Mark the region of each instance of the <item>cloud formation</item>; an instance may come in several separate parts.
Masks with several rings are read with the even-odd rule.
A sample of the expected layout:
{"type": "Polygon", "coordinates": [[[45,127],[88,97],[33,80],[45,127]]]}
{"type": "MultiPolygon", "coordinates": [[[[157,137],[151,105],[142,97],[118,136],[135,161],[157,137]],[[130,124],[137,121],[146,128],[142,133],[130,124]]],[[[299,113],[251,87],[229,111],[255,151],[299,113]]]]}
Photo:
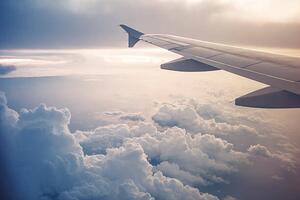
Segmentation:
{"type": "Polygon", "coordinates": [[[139,113],[127,113],[129,114],[124,114],[121,116],[120,117],[121,120],[138,121],[143,121],[146,119],[139,113]]]}
{"type": "Polygon", "coordinates": [[[259,156],[268,157],[273,157],[273,154],[267,149],[268,148],[262,145],[258,144],[256,145],[251,145],[248,150],[251,154],[259,156]]]}
{"type": "Polygon", "coordinates": [[[293,155],[287,152],[288,153],[277,152],[279,153],[273,153],[266,147],[262,145],[258,144],[254,145],[251,145],[248,149],[248,151],[251,155],[256,156],[267,158],[272,158],[270,159],[278,160],[283,165],[288,168],[288,169],[293,170],[295,169],[296,161],[293,155]]]}
{"type": "Polygon", "coordinates": [[[4,65],[0,64],[0,75],[4,75],[10,73],[11,73],[11,72],[16,70],[16,67],[12,65],[4,65]]]}
{"type": "Polygon", "coordinates": [[[56,2],[45,0],[38,1],[26,0],[21,2],[14,0],[3,0],[1,4],[0,24],[4,27],[0,39],[0,48],[69,48],[126,46],[125,34],[116,26],[122,22],[136,27],[143,31],[151,33],[167,33],[196,38],[204,40],[243,45],[299,48],[298,36],[299,32],[299,1],[291,0],[287,2],[264,0],[258,1],[217,0],[213,1],[209,0],[169,1],[171,0],[139,1],[130,0],[126,1],[111,1],[107,0],[101,1],[94,0],[86,1],[71,0],[56,2]]]}
{"type": "MultiPolygon", "coordinates": [[[[0,93],[0,119],[1,162],[6,164],[5,169],[0,170],[2,177],[9,177],[12,183],[4,182],[4,188],[10,188],[14,185],[14,197],[18,199],[139,199],[201,199],[205,200],[234,199],[237,194],[226,191],[218,192],[218,188],[225,185],[236,184],[234,177],[246,177],[242,174],[248,172],[256,164],[256,160],[263,157],[267,164],[276,161],[286,164],[293,161],[291,156],[279,151],[274,152],[265,146],[256,142],[247,147],[246,151],[240,151],[234,144],[218,136],[231,135],[254,135],[236,127],[237,125],[226,122],[229,118],[223,117],[222,112],[226,113],[226,109],[221,110],[212,108],[201,110],[208,105],[199,105],[192,101],[188,103],[161,105],[153,116],[154,121],[142,120],[121,120],[115,124],[105,125],[89,131],[76,130],[73,134],[68,127],[71,115],[68,109],[60,109],[42,104],[34,109],[22,109],[19,113],[9,108],[4,94],[0,93]],[[215,128],[223,123],[227,125],[220,128],[215,128]],[[216,132],[225,130],[221,135],[216,132]],[[213,125],[208,126],[214,118],[213,125]]],[[[269,179],[285,181],[284,174],[278,174],[278,170],[286,172],[284,167],[271,170],[269,179]]],[[[131,115],[133,113],[116,112],[105,112],[105,114],[117,117],[131,115]]],[[[142,116],[140,113],[133,116],[142,116]]],[[[290,169],[296,167],[291,165],[290,169]]],[[[262,166],[259,171],[263,171],[262,166]]]]}
{"type": "Polygon", "coordinates": [[[189,104],[167,104],[161,107],[159,110],[152,118],[156,123],[163,127],[172,127],[176,126],[187,130],[195,134],[200,133],[207,133],[216,135],[220,136],[221,135],[235,134],[238,135],[242,134],[249,135],[258,136],[259,134],[256,129],[240,124],[232,124],[228,123],[226,119],[222,117],[217,121],[216,122],[216,118],[220,115],[220,110],[216,111],[215,109],[208,105],[199,105],[192,100],[189,104]]]}
{"type": "Polygon", "coordinates": [[[30,199],[93,199],[97,198],[104,199],[183,199],[192,199],[217,200],[218,198],[212,195],[205,193],[200,193],[198,189],[183,185],[179,180],[166,177],[160,172],[154,172],[153,167],[148,161],[142,146],[132,140],[126,142],[122,145],[116,148],[108,148],[105,155],[84,156],[82,148],[68,129],[68,125],[70,121],[70,112],[66,109],[59,109],[42,105],[32,110],[23,109],[20,114],[8,108],[5,96],[1,93],[0,99],[1,107],[1,142],[5,138],[10,138],[11,143],[6,143],[8,148],[4,162],[10,165],[11,174],[16,174],[13,178],[17,193],[15,198],[30,199]]]}

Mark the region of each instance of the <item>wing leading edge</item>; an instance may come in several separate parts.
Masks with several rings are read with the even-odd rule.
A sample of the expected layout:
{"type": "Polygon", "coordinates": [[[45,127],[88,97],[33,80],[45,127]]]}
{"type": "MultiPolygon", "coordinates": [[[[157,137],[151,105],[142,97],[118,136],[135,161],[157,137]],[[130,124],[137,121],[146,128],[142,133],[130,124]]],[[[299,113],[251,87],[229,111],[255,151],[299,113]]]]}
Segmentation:
{"type": "Polygon", "coordinates": [[[177,71],[192,72],[223,70],[269,85],[269,87],[261,89],[236,99],[234,104],[241,106],[265,108],[300,108],[300,59],[298,58],[272,54],[258,51],[224,45],[170,35],[158,34],[145,34],[140,32],[125,25],[120,25],[128,34],[128,46],[131,48],[140,40],[154,45],[183,56],[182,58],[161,65],[162,69],[177,71]]]}

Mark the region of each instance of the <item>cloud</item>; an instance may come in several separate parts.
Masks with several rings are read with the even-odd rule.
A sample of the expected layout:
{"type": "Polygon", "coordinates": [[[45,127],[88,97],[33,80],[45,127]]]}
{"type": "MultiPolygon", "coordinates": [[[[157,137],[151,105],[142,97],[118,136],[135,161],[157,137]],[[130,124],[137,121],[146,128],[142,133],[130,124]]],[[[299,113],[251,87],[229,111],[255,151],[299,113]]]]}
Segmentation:
{"type": "Polygon", "coordinates": [[[164,161],[162,162],[155,167],[165,175],[169,177],[173,177],[179,180],[183,183],[187,185],[193,186],[197,186],[202,185],[200,186],[205,186],[209,185],[209,182],[200,176],[194,175],[188,172],[189,171],[181,170],[180,167],[175,163],[169,163],[168,161],[164,161]]]}
{"type": "MultiPolygon", "coordinates": [[[[14,142],[9,147],[11,152],[7,155],[9,158],[9,163],[11,167],[11,172],[14,176],[17,193],[15,194],[17,198],[31,199],[35,199],[50,195],[59,193],[71,186],[75,179],[77,173],[84,167],[83,160],[83,156],[81,148],[70,133],[67,127],[70,119],[70,114],[68,110],[64,109],[57,109],[43,105],[31,110],[23,109],[19,115],[14,128],[14,134],[8,133],[14,142]]],[[[5,127],[0,128],[6,132],[5,127]]]]}
{"type": "Polygon", "coordinates": [[[125,46],[126,42],[124,33],[116,26],[121,23],[127,23],[149,33],[166,33],[225,43],[258,46],[270,46],[295,48],[300,46],[297,39],[299,34],[299,1],[293,0],[288,2],[263,0],[264,1],[243,1],[229,0],[225,1],[219,0],[214,1],[204,0],[193,3],[172,0],[138,1],[130,0],[126,1],[111,1],[107,0],[101,1],[94,0],[86,1],[72,0],[56,2],[46,0],[38,1],[26,0],[21,3],[14,0],[3,0],[1,4],[0,22],[4,28],[0,38],[1,48],[72,48],[114,46],[125,46]],[[198,19],[196,23],[194,19],[198,19]]]}
{"type": "MultiPolygon", "coordinates": [[[[5,138],[10,138],[11,143],[5,143],[7,148],[5,152],[7,156],[3,162],[10,165],[9,172],[15,177],[3,177],[12,179],[16,190],[15,198],[30,199],[135,199],[192,199],[217,200],[218,198],[212,195],[205,193],[200,193],[198,189],[185,185],[179,180],[166,177],[160,171],[154,172],[153,167],[149,162],[147,155],[141,145],[133,140],[128,140],[118,147],[106,148],[106,154],[85,156],[81,146],[74,135],[70,133],[68,127],[71,115],[68,109],[58,109],[54,107],[48,107],[43,104],[31,110],[23,109],[19,114],[7,107],[7,100],[2,92],[0,96],[1,136],[1,142],[5,138]]],[[[136,127],[132,129],[130,133],[126,131],[126,127],[115,127],[110,130],[100,129],[96,130],[102,132],[116,131],[116,134],[132,134],[136,136],[147,130],[147,126],[142,125],[141,128],[136,127]]]]}
{"type": "MultiPolygon", "coordinates": [[[[248,146],[245,151],[236,148],[237,145],[221,137],[225,135],[237,136],[240,129],[232,128],[240,126],[245,119],[237,113],[228,114],[228,107],[221,109],[217,106],[211,107],[191,101],[169,104],[162,104],[153,115],[154,122],[147,118],[143,121],[122,120],[91,130],[70,132],[69,127],[71,115],[68,109],[60,109],[42,104],[34,109],[23,109],[18,113],[8,107],[4,93],[0,93],[0,162],[6,164],[1,166],[0,174],[3,180],[11,180],[12,183],[0,181],[15,198],[24,199],[152,199],[203,199],[208,200],[227,199],[241,199],[253,192],[239,194],[234,191],[251,187],[247,183],[252,181],[256,186],[258,178],[252,174],[257,174],[267,182],[281,179],[280,183],[284,184],[287,177],[297,173],[285,174],[290,173],[286,168],[290,161],[295,162],[291,152],[277,151],[261,142],[264,137],[256,137],[257,141],[248,146]],[[222,134],[217,133],[223,130],[223,123],[227,124],[222,134]],[[214,126],[208,126],[213,120],[214,126]],[[286,167],[280,168],[278,164],[286,167]]],[[[117,117],[127,116],[126,112],[105,112],[109,116],[117,117]]],[[[263,181],[263,191],[270,186],[263,181]]],[[[274,143],[274,139],[268,136],[267,140],[274,143]]],[[[239,135],[247,138],[248,133],[239,135]]]]}
{"type": "Polygon", "coordinates": [[[273,157],[273,154],[267,149],[268,148],[259,144],[255,145],[251,145],[248,150],[252,155],[258,156],[269,157],[273,157]]]}
{"type": "MultiPolygon", "coordinates": [[[[16,124],[16,123],[18,119],[18,113],[15,111],[7,107],[7,100],[4,92],[0,91],[0,120],[0,126],[6,129],[3,130],[10,129],[16,124]]],[[[2,133],[5,134],[5,133],[6,132],[2,133]]]]}
{"type": "Polygon", "coordinates": [[[124,113],[120,111],[107,111],[102,114],[104,114],[110,116],[118,116],[124,113]]]}
{"type": "Polygon", "coordinates": [[[172,127],[176,126],[187,130],[193,133],[207,133],[217,135],[227,135],[234,134],[238,135],[241,134],[248,135],[259,136],[257,130],[248,126],[240,124],[231,124],[227,122],[225,118],[212,109],[206,109],[206,106],[199,107],[192,102],[187,104],[170,104],[164,105],[158,109],[160,110],[151,118],[162,127],[172,127]],[[216,121],[217,114],[219,121],[216,121]]]}
{"type": "Polygon", "coordinates": [[[104,114],[104,115],[112,117],[119,117],[120,120],[129,121],[134,121],[136,122],[141,121],[145,121],[145,117],[140,113],[125,113],[121,111],[107,111],[102,113],[104,114]]]}
{"type": "Polygon", "coordinates": [[[239,200],[236,198],[231,196],[227,196],[222,200],[239,200]]]}
{"type": "Polygon", "coordinates": [[[274,153],[270,152],[270,150],[265,146],[258,144],[254,145],[252,145],[248,148],[248,152],[252,155],[261,157],[274,159],[280,161],[284,167],[289,169],[290,170],[294,170],[296,166],[296,161],[293,154],[286,152],[285,153],[278,151],[280,152],[274,153]]]}
{"type": "Polygon", "coordinates": [[[200,194],[198,190],[184,185],[179,181],[175,179],[171,179],[164,176],[158,172],[153,174],[151,164],[147,161],[147,157],[141,146],[135,143],[128,142],[119,148],[109,149],[105,156],[88,157],[88,164],[90,165],[89,174],[90,172],[89,182],[62,193],[60,197],[62,199],[92,199],[98,196],[99,197],[105,199],[167,199],[180,199],[184,198],[191,199],[210,199],[214,200],[218,198],[211,195],[205,194],[200,194]],[[85,192],[89,190],[89,194],[85,192]],[[92,177],[98,177],[96,178],[91,178],[92,177]]]}
{"type": "Polygon", "coordinates": [[[216,183],[225,182],[221,176],[232,173],[239,169],[237,168],[247,161],[247,155],[240,152],[237,152],[232,149],[232,145],[223,140],[210,135],[202,135],[200,134],[193,136],[181,129],[173,128],[153,136],[149,135],[149,133],[146,137],[133,138],[133,140],[141,144],[146,153],[154,164],[158,163],[157,169],[162,169],[165,174],[183,181],[184,182],[194,182],[193,177],[197,179],[199,185],[206,185],[210,183],[216,183]],[[191,175],[187,181],[188,177],[183,178],[182,174],[191,175]],[[176,170],[181,173],[174,173],[174,170],[176,170]],[[166,165],[172,166],[166,169],[166,165]],[[202,179],[205,181],[200,181],[202,179]]]}
{"type": "Polygon", "coordinates": [[[83,148],[84,152],[89,155],[96,154],[105,154],[106,150],[107,149],[121,146],[127,138],[139,137],[143,136],[147,134],[156,134],[156,128],[151,124],[142,122],[137,125],[130,127],[126,124],[111,125],[99,127],[94,130],[90,132],[86,132],[78,131],[74,134],[77,139],[80,143],[83,148]]]}
{"type": "Polygon", "coordinates": [[[0,197],[3,197],[5,199],[10,199],[14,198],[14,191],[15,193],[14,187],[15,189],[13,178],[14,173],[10,172],[11,166],[11,155],[10,157],[11,151],[11,146],[14,142],[12,135],[15,134],[15,126],[17,122],[18,118],[18,113],[11,109],[7,107],[7,100],[5,95],[1,90],[0,93],[0,164],[1,162],[0,171],[0,176],[2,177],[0,180],[0,184],[1,188],[0,193],[0,197]],[[6,191],[11,191],[11,193],[10,193],[6,191]]]}
{"type": "Polygon", "coordinates": [[[193,136],[182,129],[177,128],[173,128],[160,132],[152,124],[140,122],[140,123],[131,127],[125,124],[111,125],[97,128],[92,132],[82,132],[78,131],[74,134],[83,148],[84,152],[89,155],[100,154],[106,154],[108,148],[119,148],[126,142],[130,141],[138,144],[142,146],[150,161],[153,165],[157,165],[156,169],[160,170],[165,174],[170,177],[176,178],[186,184],[195,185],[207,185],[211,183],[219,183],[226,182],[221,176],[232,173],[238,170],[239,165],[247,163],[247,155],[233,150],[233,145],[221,139],[211,135],[204,135],[198,134],[193,136]],[[180,172],[175,174],[175,171],[180,172]]]}
{"type": "Polygon", "coordinates": [[[12,65],[4,65],[0,64],[0,75],[4,75],[10,73],[11,73],[11,72],[16,70],[16,67],[12,65]]]}
{"type": "Polygon", "coordinates": [[[127,113],[129,114],[124,114],[119,118],[122,120],[137,121],[144,121],[145,119],[143,115],[139,113],[127,113]]]}

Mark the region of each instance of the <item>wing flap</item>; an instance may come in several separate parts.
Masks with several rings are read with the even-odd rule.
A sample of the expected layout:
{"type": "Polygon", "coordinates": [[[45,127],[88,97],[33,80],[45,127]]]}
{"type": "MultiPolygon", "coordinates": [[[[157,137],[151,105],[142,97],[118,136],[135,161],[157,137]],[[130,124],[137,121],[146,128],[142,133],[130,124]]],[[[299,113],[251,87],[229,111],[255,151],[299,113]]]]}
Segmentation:
{"type": "Polygon", "coordinates": [[[300,95],[300,82],[296,82],[288,79],[282,78],[267,74],[247,69],[248,68],[243,68],[234,66],[220,62],[209,59],[203,58],[196,56],[192,58],[198,61],[226,71],[245,77],[254,80],[258,81],[265,84],[273,86],[280,89],[289,91],[300,95]]]}
{"type": "Polygon", "coordinates": [[[187,59],[183,57],[161,65],[161,69],[169,70],[173,71],[190,72],[197,72],[212,71],[219,70],[219,69],[209,65],[196,61],[192,59],[187,59]]]}
{"type": "Polygon", "coordinates": [[[244,96],[240,97],[235,100],[235,104],[241,106],[249,107],[262,108],[300,108],[300,95],[295,94],[290,92],[275,88],[271,87],[267,87],[250,93],[244,96]]]}

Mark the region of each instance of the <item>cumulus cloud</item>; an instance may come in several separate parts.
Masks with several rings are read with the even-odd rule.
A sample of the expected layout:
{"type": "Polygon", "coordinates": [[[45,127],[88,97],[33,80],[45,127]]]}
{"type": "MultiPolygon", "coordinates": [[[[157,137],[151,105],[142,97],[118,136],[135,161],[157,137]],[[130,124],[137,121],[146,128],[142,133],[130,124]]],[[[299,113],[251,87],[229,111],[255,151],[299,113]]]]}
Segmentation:
{"type": "Polygon", "coordinates": [[[84,181],[90,181],[79,186],[75,187],[68,191],[63,192],[60,197],[63,199],[91,199],[98,197],[105,199],[180,199],[184,198],[191,199],[199,199],[216,200],[217,198],[208,194],[200,194],[198,190],[189,186],[185,186],[179,181],[175,179],[171,179],[164,176],[160,172],[154,173],[152,171],[152,167],[147,160],[147,157],[141,146],[135,143],[127,142],[121,148],[108,149],[106,156],[87,157],[87,163],[89,166],[88,172],[90,173],[89,178],[84,181]],[[85,192],[89,190],[89,194],[85,192]]]}
{"type": "Polygon", "coordinates": [[[159,108],[159,110],[152,118],[156,123],[163,127],[172,127],[176,126],[187,130],[193,133],[206,133],[218,135],[235,134],[242,134],[249,135],[258,136],[259,134],[256,129],[242,124],[230,124],[224,120],[224,119],[218,122],[215,116],[219,113],[212,109],[211,110],[207,109],[202,109],[203,106],[197,108],[192,104],[168,104],[159,108]]]}
{"type": "Polygon", "coordinates": [[[4,65],[0,64],[0,75],[4,75],[10,73],[11,73],[11,72],[16,70],[16,67],[12,65],[4,65]]]}
{"type": "Polygon", "coordinates": [[[89,155],[100,154],[106,154],[108,148],[117,148],[121,146],[126,142],[130,141],[141,145],[146,153],[151,164],[156,165],[156,169],[162,172],[169,177],[175,178],[186,184],[193,185],[208,185],[212,183],[219,183],[226,182],[221,176],[232,173],[238,170],[239,165],[247,163],[247,154],[233,150],[233,145],[223,140],[212,135],[204,135],[198,134],[194,136],[188,133],[183,129],[177,128],[173,128],[163,131],[159,131],[150,123],[140,123],[131,127],[126,124],[112,125],[98,128],[91,132],[76,132],[75,136],[78,140],[83,148],[84,152],[89,155]]]}
{"type": "MultiPolygon", "coordinates": [[[[59,109],[43,105],[31,110],[23,109],[19,114],[7,107],[7,102],[5,96],[1,93],[0,97],[1,135],[1,142],[5,137],[11,138],[13,142],[5,144],[9,150],[6,158],[4,161],[9,164],[11,174],[16,175],[12,179],[16,188],[15,198],[20,199],[124,199],[192,199],[217,200],[218,198],[212,195],[205,193],[200,193],[198,189],[183,184],[180,180],[166,177],[159,171],[153,170],[153,166],[149,163],[147,155],[141,145],[133,140],[128,140],[118,147],[107,148],[106,154],[102,154],[86,156],[85,157],[81,146],[74,135],[69,132],[68,125],[71,117],[70,112],[66,109],[59,109]]],[[[129,133],[125,127],[117,127],[112,131],[117,131],[117,134],[129,134],[138,135],[142,132],[136,127],[129,133]]],[[[105,132],[104,129],[96,131],[105,132]]],[[[144,127],[143,132],[148,129],[144,127]]]]}
{"type": "MultiPolygon", "coordinates": [[[[60,109],[42,104],[34,109],[23,109],[19,113],[9,108],[4,93],[0,93],[0,162],[5,164],[0,171],[4,181],[7,176],[12,183],[5,182],[4,188],[15,188],[13,193],[17,199],[113,199],[194,199],[217,200],[216,194],[222,199],[237,199],[229,195],[240,196],[227,191],[210,194],[216,188],[222,185],[231,183],[237,177],[246,178],[242,175],[243,166],[247,169],[251,168],[250,163],[254,164],[256,158],[264,157],[264,160],[279,161],[284,164],[294,160],[288,154],[272,150],[261,144],[255,143],[244,151],[238,150],[234,144],[220,137],[224,135],[237,135],[241,129],[231,127],[239,127],[240,117],[233,124],[227,121],[235,116],[226,118],[222,115],[228,111],[214,108],[203,110],[208,105],[191,103],[162,105],[153,116],[154,121],[144,120],[123,120],[91,130],[70,132],[68,126],[70,122],[71,115],[68,109],[60,109]],[[226,124],[225,128],[219,124],[226,124]],[[222,134],[217,133],[224,130],[222,134]]],[[[143,115],[134,113],[127,113],[119,112],[107,112],[104,114],[120,119],[121,116],[143,115]]],[[[285,176],[277,170],[270,172],[270,180],[284,180],[285,176]]],[[[256,134],[254,130],[254,134],[245,132],[241,135],[256,134]]]]}
{"type": "Polygon", "coordinates": [[[9,138],[11,142],[7,145],[8,151],[6,162],[10,167],[10,172],[13,176],[14,183],[17,191],[15,194],[17,199],[22,197],[26,199],[36,199],[53,194],[56,194],[68,188],[73,181],[75,181],[73,176],[83,167],[83,156],[81,148],[76,142],[74,138],[70,133],[67,127],[70,119],[70,114],[68,110],[62,109],[51,108],[41,105],[33,110],[23,109],[19,115],[12,111],[6,106],[5,103],[1,105],[6,109],[0,113],[6,115],[6,119],[14,118],[17,123],[11,124],[11,130],[7,129],[5,126],[1,126],[1,138],[9,138]]]}
{"type": "Polygon", "coordinates": [[[178,179],[179,180],[183,183],[187,185],[196,186],[204,186],[209,185],[209,182],[200,176],[194,175],[187,171],[180,169],[180,167],[175,163],[169,163],[168,161],[164,161],[162,162],[155,167],[165,175],[169,177],[173,177],[178,179]]]}
{"type": "Polygon", "coordinates": [[[251,145],[248,149],[248,151],[251,155],[256,156],[267,158],[270,158],[276,160],[280,162],[286,167],[290,170],[294,170],[295,169],[296,161],[293,154],[286,152],[279,152],[281,151],[274,153],[270,152],[270,151],[267,147],[260,144],[255,144],[257,145],[251,145]]]}

